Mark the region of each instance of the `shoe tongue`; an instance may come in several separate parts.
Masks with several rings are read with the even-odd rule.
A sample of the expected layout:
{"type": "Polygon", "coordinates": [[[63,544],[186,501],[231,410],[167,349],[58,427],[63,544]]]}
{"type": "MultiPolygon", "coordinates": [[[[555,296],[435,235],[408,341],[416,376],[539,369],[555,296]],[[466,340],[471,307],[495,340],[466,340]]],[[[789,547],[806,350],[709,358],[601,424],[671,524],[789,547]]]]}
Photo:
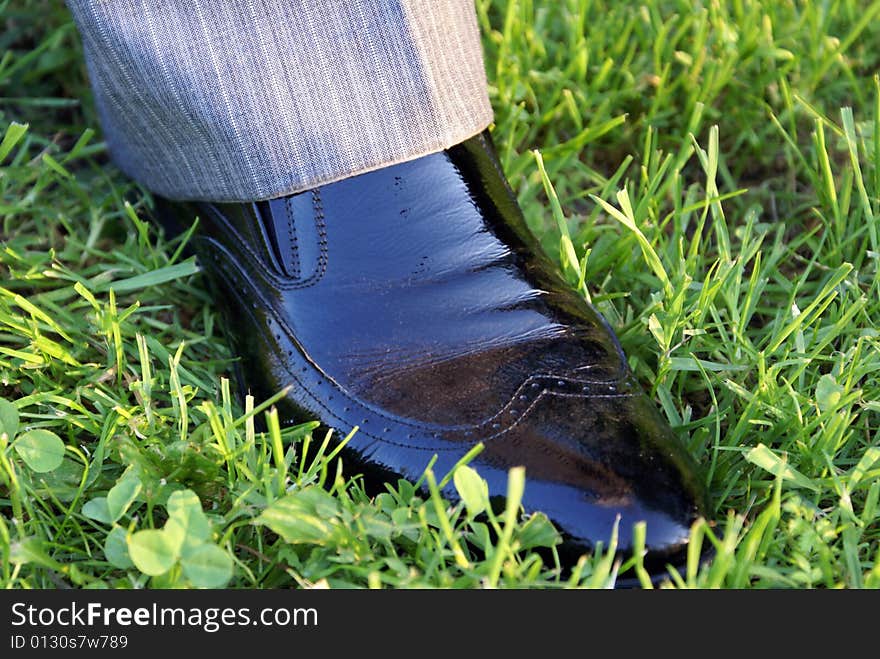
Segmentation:
{"type": "Polygon", "coordinates": [[[296,246],[295,226],[293,222],[292,214],[288,209],[287,197],[268,201],[262,201],[257,204],[260,217],[265,227],[269,246],[282,272],[289,277],[299,278],[299,264],[296,246]]]}
{"type": "Polygon", "coordinates": [[[324,237],[315,214],[321,211],[317,191],[307,191],[294,195],[258,203],[258,208],[267,233],[267,238],[282,273],[293,280],[304,280],[314,275],[320,263],[320,244],[324,237]]]}

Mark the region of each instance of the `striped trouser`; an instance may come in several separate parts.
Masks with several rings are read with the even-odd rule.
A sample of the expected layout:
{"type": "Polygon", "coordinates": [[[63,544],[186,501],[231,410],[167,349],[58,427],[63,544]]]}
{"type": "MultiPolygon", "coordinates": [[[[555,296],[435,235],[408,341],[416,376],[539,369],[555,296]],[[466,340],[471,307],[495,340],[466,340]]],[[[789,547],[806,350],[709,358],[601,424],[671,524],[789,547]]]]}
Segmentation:
{"type": "Polygon", "coordinates": [[[444,149],[481,131],[492,121],[473,0],[68,0],[81,34],[96,103],[111,155],[123,170],[151,190],[169,198],[226,201],[247,201],[281,196],[444,149]]]}

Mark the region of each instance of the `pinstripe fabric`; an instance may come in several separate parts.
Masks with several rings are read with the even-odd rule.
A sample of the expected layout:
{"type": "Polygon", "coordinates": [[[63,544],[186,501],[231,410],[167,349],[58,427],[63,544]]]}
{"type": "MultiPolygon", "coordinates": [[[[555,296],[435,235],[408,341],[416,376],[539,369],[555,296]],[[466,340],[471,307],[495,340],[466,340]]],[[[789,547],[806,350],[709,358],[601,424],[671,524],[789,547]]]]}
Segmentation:
{"type": "Polygon", "coordinates": [[[492,119],[472,0],[68,0],[81,34],[98,111],[111,154],[122,170],[155,192],[174,199],[240,201],[273,198],[447,148],[483,130],[492,119]]]}

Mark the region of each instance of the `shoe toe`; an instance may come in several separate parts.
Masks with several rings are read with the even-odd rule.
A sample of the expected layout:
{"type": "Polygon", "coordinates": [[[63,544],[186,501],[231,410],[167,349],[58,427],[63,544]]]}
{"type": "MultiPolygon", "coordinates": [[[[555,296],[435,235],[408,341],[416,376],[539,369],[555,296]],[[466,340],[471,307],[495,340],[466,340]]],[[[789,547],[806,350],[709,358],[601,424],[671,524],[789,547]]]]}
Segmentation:
{"type": "Polygon", "coordinates": [[[566,551],[590,551],[600,540],[606,548],[617,522],[618,526],[618,550],[625,554],[633,549],[633,525],[638,522],[646,522],[647,563],[660,566],[683,561],[691,525],[704,512],[704,496],[698,470],[650,399],[642,393],[583,397],[546,393],[513,425],[485,442],[487,447],[478,460],[495,475],[517,465],[526,466],[527,483],[523,503],[527,511],[544,511],[563,533],[566,551]]]}

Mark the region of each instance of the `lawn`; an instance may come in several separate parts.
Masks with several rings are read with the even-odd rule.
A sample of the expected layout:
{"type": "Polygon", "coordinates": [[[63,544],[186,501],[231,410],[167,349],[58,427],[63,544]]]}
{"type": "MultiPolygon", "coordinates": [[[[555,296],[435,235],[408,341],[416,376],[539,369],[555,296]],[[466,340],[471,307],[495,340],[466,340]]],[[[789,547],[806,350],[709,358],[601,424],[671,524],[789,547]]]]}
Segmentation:
{"type": "MultiPolygon", "coordinates": [[[[493,131],[506,171],[534,230],[571,282],[614,325],[636,374],[702,467],[712,502],[709,518],[692,529],[693,556],[682,572],[670,571],[662,585],[684,587],[880,587],[880,80],[880,0],[694,0],[477,0],[496,121],[493,131]],[[697,549],[711,544],[715,558],[700,566],[697,549]]],[[[0,259],[0,588],[283,587],[609,587],[623,581],[648,584],[639,556],[615,556],[613,541],[571,567],[557,563],[555,531],[543,515],[520,516],[514,495],[503,515],[479,516],[478,475],[463,467],[454,480],[468,505],[442,500],[436,485],[453,475],[428,472],[419,484],[398,481],[373,498],[343,465],[335,443],[313,424],[280,429],[269,400],[237,400],[233,365],[196,262],[146,220],[152,198],[110,165],[90,97],[76,31],[58,0],[6,0],[0,9],[0,259]]],[[[513,494],[522,473],[512,473],[513,494]]]]}

